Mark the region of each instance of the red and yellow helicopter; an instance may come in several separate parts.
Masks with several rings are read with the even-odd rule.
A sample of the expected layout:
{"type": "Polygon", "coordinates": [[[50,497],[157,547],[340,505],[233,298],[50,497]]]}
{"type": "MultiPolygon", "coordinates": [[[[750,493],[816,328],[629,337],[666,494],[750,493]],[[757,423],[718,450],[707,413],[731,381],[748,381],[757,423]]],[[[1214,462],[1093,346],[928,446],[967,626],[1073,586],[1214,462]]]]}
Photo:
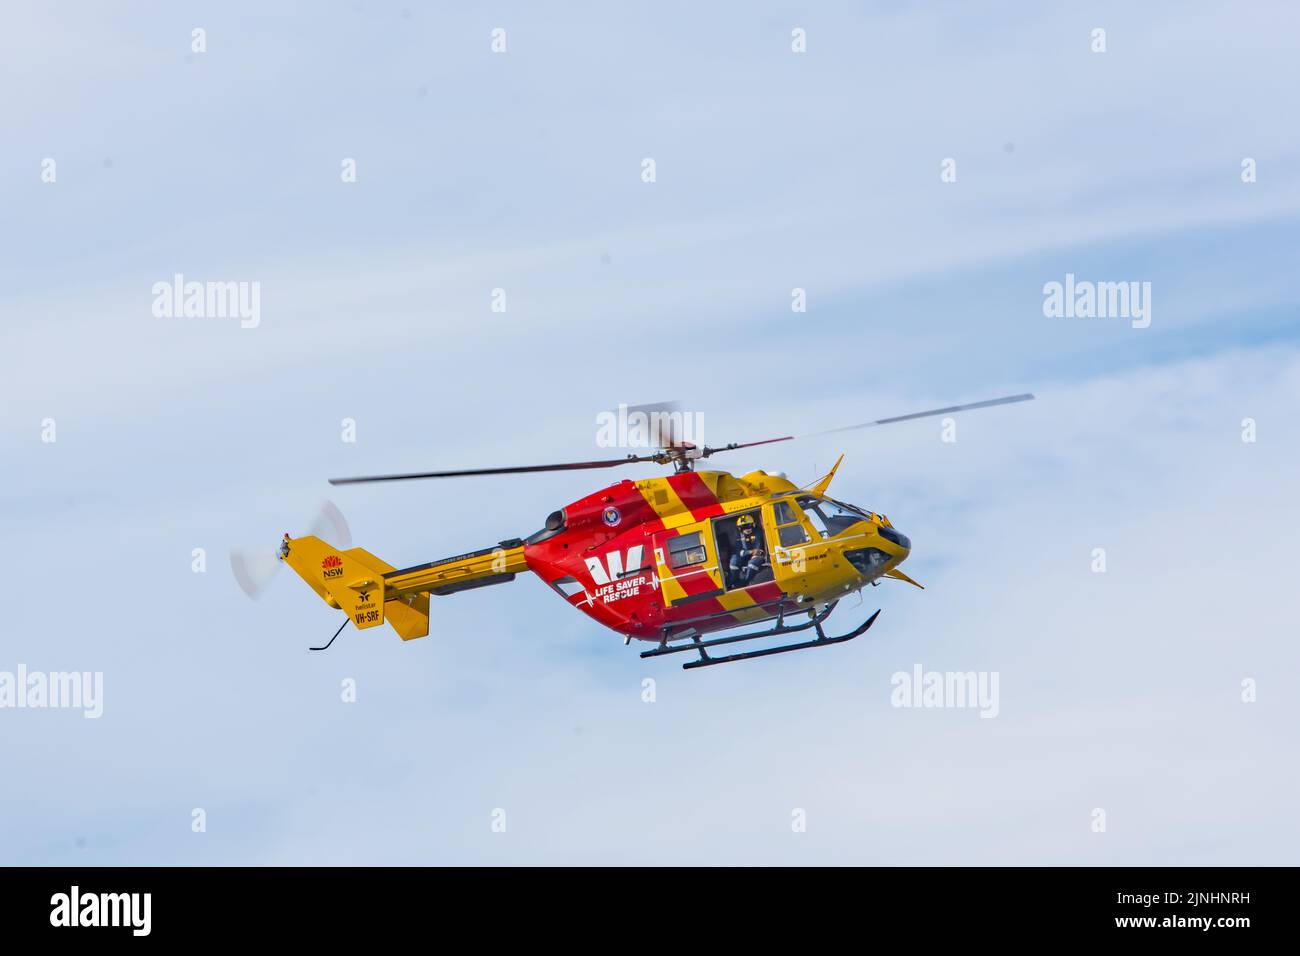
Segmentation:
{"type": "MultiPolygon", "coordinates": [[[[549,514],[541,531],[480,550],[398,570],[362,548],[338,549],[315,535],[284,536],[278,555],[326,602],[348,616],[326,648],[350,621],[360,630],[389,623],[404,641],[428,634],[430,598],[510,582],[521,572],[532,571],[565,602],[626,637],[655,643],[643,659],[690,651],[698,655],[682,666],[690,669],[846,642],[870,629],[880,610],[846,634],[828,637],[822,626],[842,598],[889,577],[921,587],[899,569],[912,544],[883,514],[832,498],[826,493],[844,456],[823,478],[802,489],[783,476],[756,470],[738,477],[723,471],[696,471],[696,463],[716,454],[810,436],[786,436],[713,448],[674,438],[670,437],[651,454],[595,461],[331,479],[331,485],[595,469],[650,462],[674,467],[673,475],[616,482],[549,514]],[[724,655],[710,654],[717,647],[787,635],[812,629],[816,638],[724,655]],[[762,629],[713,637],[721,631],[762,623],[762,629]]],[[[1034,396],[1023,394],[871,421],[812,434],[822,435],[1025,401],[1034,396]]]]}

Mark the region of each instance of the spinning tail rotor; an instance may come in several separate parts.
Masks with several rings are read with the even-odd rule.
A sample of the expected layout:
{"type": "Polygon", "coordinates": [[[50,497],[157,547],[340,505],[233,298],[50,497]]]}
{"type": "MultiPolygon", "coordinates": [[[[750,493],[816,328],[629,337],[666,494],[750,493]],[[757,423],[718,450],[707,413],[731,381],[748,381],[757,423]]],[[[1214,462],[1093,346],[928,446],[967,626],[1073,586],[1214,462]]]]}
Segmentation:
{"type": "MultiPolygon", "coordinates": [[[[232,572],[241,589],[250,599],[257,600],[279,572],[282,562],[275,549],[248,548],[232,550],[230,556],[232,572]]],[[[347,548],[351,543],[350,531],[344,516],[332,502],[325,500],[321,505],[308,530],[308,534],[340,542],[340,547],[347,548]]]]}

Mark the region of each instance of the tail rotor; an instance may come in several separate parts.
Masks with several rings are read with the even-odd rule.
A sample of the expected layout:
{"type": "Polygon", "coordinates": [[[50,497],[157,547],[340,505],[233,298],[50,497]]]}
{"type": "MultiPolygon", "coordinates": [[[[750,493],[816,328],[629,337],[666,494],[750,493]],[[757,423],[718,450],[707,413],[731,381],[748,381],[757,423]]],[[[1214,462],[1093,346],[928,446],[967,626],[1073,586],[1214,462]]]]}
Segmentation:
{"type": "MultiPolygon", "coordinates": [[[[232,573],[241,590],[251,599],[256,600],[264,593],[279,571],[282,563],[276,550],[267,548],[232,549],[230,556],[232,573]]],[[[340,510],[330,501],[325,500],[321,504],[309,527],[308,534],[318,537],[339,542],[339,547],[346,548],[351,545],[351,537],[348,525],[340,510]]]]}

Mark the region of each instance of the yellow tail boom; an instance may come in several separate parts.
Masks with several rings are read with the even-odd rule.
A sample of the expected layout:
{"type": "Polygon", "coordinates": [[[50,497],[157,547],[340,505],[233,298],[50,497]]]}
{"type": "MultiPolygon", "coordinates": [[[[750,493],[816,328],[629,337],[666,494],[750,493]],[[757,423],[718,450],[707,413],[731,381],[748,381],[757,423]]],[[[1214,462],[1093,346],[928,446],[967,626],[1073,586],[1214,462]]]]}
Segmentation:
{"type": "Polygon", "coordinates": [[[286,534],[279,556],[330,606],[344,610],[357,629],[373,628],[387,621],[404,641],[428,635],[430,594],[444,595],[512,580],[515,574],[527,569],[521,541],[504,542],[501,546],[399,570],[359,547],[340,551],[314,535],[291,538],[286,534]]]}

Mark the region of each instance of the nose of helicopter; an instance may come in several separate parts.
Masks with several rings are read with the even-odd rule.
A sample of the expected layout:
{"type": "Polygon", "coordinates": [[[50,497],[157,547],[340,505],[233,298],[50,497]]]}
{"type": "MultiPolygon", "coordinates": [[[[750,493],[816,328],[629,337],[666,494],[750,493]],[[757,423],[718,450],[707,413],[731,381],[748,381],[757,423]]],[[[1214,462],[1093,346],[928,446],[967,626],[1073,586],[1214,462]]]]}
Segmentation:
{"type": "Polygon", "coordinates": [[[893,562],[895,566],[903,561],[910,554],[911,544],[908,538],[890,526],[881,524],[874,529],[889,547],[885,548],[874,546],[855,549],[845,552],[845,556],[849,561],[864,578],[872,580],[880,576],[886,566],[893,562]]]}
{"type": "Polygon", "coordinates": [[[911,547],[910,539],[893,528],[893,527],[881,524],[876,529],[878,534],[887,541],[899,548],[905,553],[901,556],[905,558],[910,553],[911,547]]]}

